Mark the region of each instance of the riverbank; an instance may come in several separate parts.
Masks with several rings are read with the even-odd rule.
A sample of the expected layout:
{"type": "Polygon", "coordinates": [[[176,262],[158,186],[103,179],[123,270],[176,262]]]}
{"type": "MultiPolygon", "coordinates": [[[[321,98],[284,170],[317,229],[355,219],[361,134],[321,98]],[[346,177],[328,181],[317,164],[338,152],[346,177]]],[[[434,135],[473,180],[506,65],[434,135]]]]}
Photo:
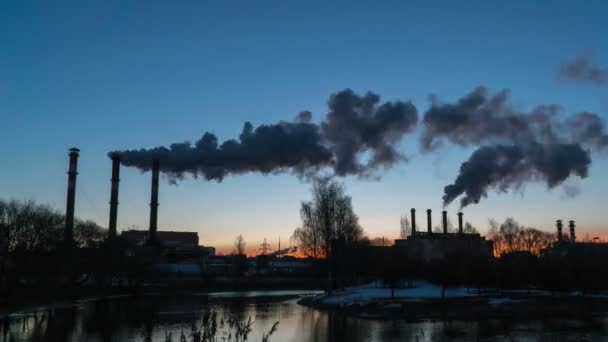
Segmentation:
{"type": "Polygon", "coordinates": [[[279,277],[252,277],[234,278],[226,277],[216,278],[211,281],[203,281],[198,277],[169,277],[149,280],[139,287],[131,289],[120,287],[105,288],[101,289],[95,286],[78,286],[68,289],[57,289],[44,292],[30,291],[24,287],[20,288],[18,292],[0,302],[0,318],[5,317],[15,312],[34,311],[42,307],[63,307],[72,303],[86,301],[102,300],[126,297],[134,298],[152,295],[181,296],[199,296],[224,294],[224,297],[236,296],[240,293],[244,294],[249,293],[249,297],[259,291],[285,291],[288,295],[291,290],[297,292],[319,290],[321,282],[317,279],[309,278],[279,277]]]}
{"type": "Polygon", "coordinates": [[[311,298],[304,298],[299,301],[300,304],[318,309],[336,311],[360,318],[420,320],[468,320],[513,318],[524,319],[532,319],[552,317],[571,318],[591,317],[597,315],[604,315],[608,313],[608,295],[583,295],[579,293],[557,294],[538,290],[524,291],[518,290],[504,291],[500,294],[489,290],[483,290],[479,296],[476,291],[463,288],[446,289],[444,299],[441,288],[425,282],[419,282],[414,288],[396,289],[393,297],[390,289],[376,287],[371,284],[336,291],[329,295],[322,295],[311,298]]]}

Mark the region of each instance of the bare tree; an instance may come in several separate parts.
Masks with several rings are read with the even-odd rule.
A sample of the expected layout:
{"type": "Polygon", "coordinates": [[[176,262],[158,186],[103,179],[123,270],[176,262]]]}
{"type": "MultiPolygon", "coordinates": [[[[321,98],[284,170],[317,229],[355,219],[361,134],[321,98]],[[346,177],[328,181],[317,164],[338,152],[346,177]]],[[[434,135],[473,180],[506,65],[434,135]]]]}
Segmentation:
{"type": "Polygon", "coordinates": [[[400,219],[400,239],[407,239],[412,233],[412,227],[409,220],[406,216],[402,216],[400,219]]]}
{"type": "Polygon", "coordinates": [[[107,230],[104,229],[96,223],[92,221],[88,220],[84,221],[80,220],[76,220],[74,228],[74,237],[75,241],[78,246],[82,247],[86,246],[89,242],[97,242],[102,241],[106,238],[107,234],[107,230]]]}
{"type": "Polygon", "coordinates": [[[295,242],[300,245],[300,250],[306,255],[311,256],[315,259],[324,255],[321,242],[321,225],[317,217],[314,212],[312,202],[302,202],[300,212],[302,223],[302,228],[296,228],[292,237],[295,242]]]}
{"type": "Polygon", "coordinates": [[[359,240],[364,233],[358,223],[358,218],[354,212],[352,206],[351,198],[345,195],[343,185],[334,181],[321,180],[315,182],[312,192],[313,200],[302,202],[300,211],[302,226],[294,231],[294,237],[299,244],[302,251],[307,255],[315,257],[330,257],[332,241],[339,240],[349,243],[359,240]]]}
{"type": "Polygon", "coordinates": [[[479,232],[470,222],[466,222],[463,228],[463,232],[467,234],[478,234],[479,232]]]}
{"type": "Polygon", "coordinates": [[[263,242],[260,246],[259,250],[261,251],[264,256],[270,251],[270,244],[268,243],[266,238],[264,238],[263,242]]]}
{"type": "Polygon", "coordinates": [[[553,234],[541,231],[535,228],[522,226],[514,218],[507,218],[502,224],[498,224],[495,220],[490,220],[490,230],[488,235],[492,240],[494,244],[494,251],[496,255],[501,255],[518,251],[526,251],[539,256],[542,249],[549,247],[555,238],[553,234]]]}
{"type": "MultiPolygon", "coordinates": [[[[38,283],[43,284],[51,277],[47,271],[53,268],[52,277],[57,278],[66,277],[66,273],[60,274],[58,270],[53,269],[56,252],[63,243],[65,224],[65,215],[47,205],[41,205],[31,201],[24,201],[12,200],[8,201],[0,200],[0,292],[9,290],[18,286],[21,280],[29,277],[31,279],[36,278],[38,283]]],[[[77,243],[82,247],[88,240],[102,240],[105,236],[105,230],[92,221],[85,221],[77,220],[74,230],[77,243]]]]}
{"type": "Polygon", "coordinates": [[[240,234],[235,238],[234,247],[234,254],[239,255],[246,255],[246,253],[245,249],[246,245],[245,241],[242,235],[240,234]]]}
{"type": "Polygon", "coordinates": [[[337,267],[332,256],[334,246],[346,246],[354,243],[362,238],[363,232],[358,222],[358,218],[353,211],[351,198],[345,194],[343,184],[330,180],[316,180],[312,190],[313,199],[307,202],[302,202],[300,212],[302,220],[302,227],[297,229],[294,233],[294,237],[298,242],[302,251],[308,255],[316,257],[324,257],[328,262],[328,291],[335,287],[332,268],[337,267]]]}

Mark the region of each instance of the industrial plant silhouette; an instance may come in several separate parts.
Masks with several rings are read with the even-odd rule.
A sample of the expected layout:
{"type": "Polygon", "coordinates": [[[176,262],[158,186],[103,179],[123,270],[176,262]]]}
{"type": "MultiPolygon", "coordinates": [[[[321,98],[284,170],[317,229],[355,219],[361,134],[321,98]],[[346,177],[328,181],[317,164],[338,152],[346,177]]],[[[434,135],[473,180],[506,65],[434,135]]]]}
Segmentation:
{"type": "MultiPolygon", "coordinates": [[[[64,277],[73,277],[84,272],[94,274],[100,288],[111,288],[126,281],[130,290],[137,292],[143,290],[144,279],[165,279],[170,275],[196,279],[194,283],[184,280],[185,285],[206,288],[277,288],[294,285],[289,282],[261,282],[254,275],[279,275],[311,280],[305,285],[323,289],[329,292],[376,278],[385,279],[385,286],[400,287],[404,280],[423,279],[440,284],[444,288],[461,284],[481,288],[508,286],[519,288],[540,287],[556,290],[578,289],[584,292],[603,289],[608,285],[608,277],[603,266],[608,255],[608,244],[595,241],[577,242],[574,221],[569,221],[569,235],[564,236],[562,219],[556,221],[556,234],[544,233],[544,240],[533,236],[542,232],[532,230],[527,232],[508,221],[490,233],[497,242],[482,236],[474,230],[465,233],[463,213],[458,212],[457,229],[451,230],[447,211],[442,211],[440,231],[433,230],[432,209],[426,209],[426,231],[418,227],[415,207],[410,210],[409,226],[411,231],[387,246],[374,244],[357,233],[337,232],[333,235],[318,236],[319,241],[326,238],[325,244],[318,242],[313,253],[306,253],[308,246],[302,245],[302,250],[292,247],[271,253],[267,243],[261,255],[248,257],[241,246],[237,246],[234,254],[226,256],[216,255],[214,246],[199,246],[198,232],[158,231],[158,223],[160,160],[153,160],[150,166],[151,182],[149,228],[145,230],[126,230],[118,234],[119,191],[121,160],[119,154],[109,153],[111,164],[110,213],[107,233],[100,238],[76,244],[74,228],[79,149],[72,147],[69,151],[67,198],[63,243],[55,247],[46,245],[44,255],[52,255],[64,277]],[[221,284],[216,280],[227,275],[232,281],[221,284]],[[521,240],[518,246],[513,245],[516,238],[521,240]],[[63,263],[65,257],[69,262],[63,263]]],[[[19,266],[19,251],[5,246],[3,257],[3,293],[20,292],[11,282],[11,275],[19,266]]],[[[57,283],[64,287],[67,283],[65,279],[57,283]]],[[[41,285],[40,291],[44,292],[46,285],[41,285]]]]}

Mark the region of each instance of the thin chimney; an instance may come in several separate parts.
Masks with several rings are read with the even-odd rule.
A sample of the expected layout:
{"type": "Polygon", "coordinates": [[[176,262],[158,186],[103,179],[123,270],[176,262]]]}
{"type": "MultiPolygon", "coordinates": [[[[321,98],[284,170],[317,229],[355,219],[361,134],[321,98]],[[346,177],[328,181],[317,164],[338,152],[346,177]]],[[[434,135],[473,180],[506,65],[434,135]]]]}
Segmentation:
{"type": "Polygon", "coordinates": [[[80,149],[76,148],[71,148],[69,154],[69,160],[68,183],[67,194],[66,217],[65,227],[64,238],[65,243],[70,246],[74,244],[73,234],[74,226],[75,198],[77,171],[77,166],[80,149]]]}
{"type": "Polygon", "coordinates": [[[563,236],[562,231],[563,227],[562,220],[558,220],[556,221],[557,233],[557,238],[559,242],[562,242],[563,240],[563,236]]]}
{"type": "Polygon", "coordinates": [[[154,160],[152,166],[151,196],[150,207],[150,214],[149,237],[149,242],[153,243],[157,243],[157,226],[158,206],[159,178],[159,169],[160,165],[158,160],[154,160]]]}
{"type": "Polygon", "coordinates": [[[110,206],[109,229],[109,238],[111,239],[116,237],[117,233],[117,217],[118,201],[119,185],[120,177],[119,179],[120,167],[120,157],[116,154],[111,155],[112,165],[111,189],[110,200],[110,206]]]}
{"type": "Polygon", "coordinates": [[[427,209],[427,230],[428,234],[432,234],[432,220],[431,213],[432,213],[431,209],[427,209]]]}
{"type": "Polygon", "coordinates": [[[448,233],[447,220],[447,211],[444,210],[442,213],[443,223],[443,233],[446,234],[448,233]]]}
{"type": "Polygon", "coordinates": [[[460,212],[458,214],[458,225],[459,229],[458,230],[459,234],[463,234],[464,233],[463,228],[463,214],[464,213],[460,212]]]}
{"type": "Polygon", "coordinates": [[[570,234],[571,242],[575,242],[576,241],[575,230],[575,221],[571,220],[570,222],[569,220],[569,224],[570,234]]]}
{"type": "Polygon", "coordinates": [[[412,235],[415,235],[416,233],[416,218],[415,213],[416,211],[413,207],[411,210],[411,223],[412,235]]]}

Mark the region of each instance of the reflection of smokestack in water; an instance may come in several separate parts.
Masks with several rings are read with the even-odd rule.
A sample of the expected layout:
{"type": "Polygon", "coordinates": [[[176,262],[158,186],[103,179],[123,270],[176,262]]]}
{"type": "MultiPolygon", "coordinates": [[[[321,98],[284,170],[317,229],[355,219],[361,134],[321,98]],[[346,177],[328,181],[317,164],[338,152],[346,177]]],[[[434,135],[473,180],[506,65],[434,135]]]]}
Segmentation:
{"type": "Polygon", "coordinates": [[[416,222],[415,211],[416,211],[413,207],[411,210],[411,219],[412,231],[412,235],[415,235],[416,233],[416,222]]]}
{"type": "Polygon", "coordinates": [[[432,234],[432,222],[431,213],[432,213],[431,209],[427,209],[427,232],[430,234],[432,234]]]}
{"type": "Polygon", "coordinates": [[[119,179],[120,167],[120,158],[117,154],[111,155],[112,165],[111,190],[110,201],[109,233],[109,238],[115,238],[117,233],[117,219],[118,199],[119,185],[120,177],[119,179]]]}
{"type": "Polygon", "coordinates": [[[575,230],[575,221],[571,220],[570,222],[569,220],[569,224],[570,234],[571,242],[575,242],[576,241],[575,230]]]}
{"type": "Polygon", "coordinates": [[[449,233],[448,232],[447,221],[447,211],[444,210],[442,213],[443,232],[445,234],[449,233]]]}
{"type": "Polygon", "coordinates": [[[69,159],[68,183],[67,194],[66,219],[64,237],[66,244],[71,245],[74,243],[73,236],[74,222],[75,200],[76,183],[77,171],[77,164],[80,150],[76,148],[70,148],[69,159]]]}
{"type": "Polygon", "coordinates": [[[559,242],[562,242],[563,240],[562,228],[563,228],[562,220],[558,220],[556,221],[557,233],[557,238],[559,242]]]}
{"type": "Polygon", "coordinates": [[[459,234],[463,234],[463,214],[464,213],[460,212],[458,214],[458,230],[459,234]]]}
{"type": "Polygon", "coordinates": [[[159,170],[160,166],[158,160],[154,160],[152,166],[151,196],[150,207],[150,215],[149,238],[149,242],[157,242],[157,235],[156,237],[157,229],[158,203],[159,179],[159,170]]]}

